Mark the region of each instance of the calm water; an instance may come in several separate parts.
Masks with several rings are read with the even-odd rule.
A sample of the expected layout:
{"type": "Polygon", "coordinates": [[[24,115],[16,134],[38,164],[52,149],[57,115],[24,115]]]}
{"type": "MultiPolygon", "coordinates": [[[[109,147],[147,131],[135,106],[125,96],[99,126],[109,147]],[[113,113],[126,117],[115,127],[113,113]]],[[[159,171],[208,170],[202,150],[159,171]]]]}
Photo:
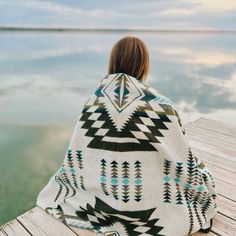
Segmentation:
{"type": "MultiPolygon", "coordinates": [[[[0,174],[0,225],[34,206],[36,197],[38,193],[61,164],[73,130],[83,104],[94,89],[100,79],[105,76],[110,49],[115,42],[124,35],[120,34],[64,33],[6,33],[0,32],[0,174]]],[[[145,41],[149,49],[152,62],[152,67],[148,83],[168,97],[176,104],[185,123],[200,117],[204,117],[222,121],[228,124],[236,124],[236,34],[146,34],[142,35],[136,34],[145,41]]]]}

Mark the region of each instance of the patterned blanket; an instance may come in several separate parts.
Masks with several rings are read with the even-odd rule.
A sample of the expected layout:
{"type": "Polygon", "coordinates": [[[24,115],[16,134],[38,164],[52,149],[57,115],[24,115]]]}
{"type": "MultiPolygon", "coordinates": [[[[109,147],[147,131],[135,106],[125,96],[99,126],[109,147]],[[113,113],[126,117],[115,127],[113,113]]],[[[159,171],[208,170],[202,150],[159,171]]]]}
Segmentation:
{"type": "Polygon", "coordinates": [[[122,236],[151,235],[183,236],[197,231],[205,225],[216,213],[217,206],[215,202],[216,194],[213,177],[207,168],[192,152],[178,114],[176,110],[169,99],[161,95],[153,88],[147,84],[123,73],[110,74],[102,78],[94,92],[84,105],[78,119],[63,162],[59,169],[51,178],[46,186],[40,193],[37,199],[37,205],[46,210],[65,223],[76,227],[92,229],[96,232],[105,235],[118,235],[122,236]]]}

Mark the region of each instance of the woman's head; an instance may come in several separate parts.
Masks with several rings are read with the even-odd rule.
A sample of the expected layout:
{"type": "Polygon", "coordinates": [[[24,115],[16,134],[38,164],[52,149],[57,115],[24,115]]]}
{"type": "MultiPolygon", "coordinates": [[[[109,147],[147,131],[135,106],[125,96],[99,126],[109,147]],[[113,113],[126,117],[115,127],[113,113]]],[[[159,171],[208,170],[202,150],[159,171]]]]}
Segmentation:
{"type": "Polygon", "coordinates": [[[110,55],[109,68],[109,74],[120,73],[125,73],[136,78],[140,80],[146,80],[150,65],[149,64],[149,54],[146,46],[143,41],[136,37],[124,37],[116,43],[113,47],[110,55]]]}

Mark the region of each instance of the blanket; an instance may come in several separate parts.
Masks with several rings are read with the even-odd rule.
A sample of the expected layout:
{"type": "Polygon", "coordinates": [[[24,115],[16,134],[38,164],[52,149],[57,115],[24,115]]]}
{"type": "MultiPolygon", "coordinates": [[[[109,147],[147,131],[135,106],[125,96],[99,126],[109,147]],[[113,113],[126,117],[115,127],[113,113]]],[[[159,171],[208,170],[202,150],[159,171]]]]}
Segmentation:
{"type": "Polygon", "coordinates": [[[152,235],[183,236],[197,231],[205,225],[216,213],[217,207],[215,201],[217,195],[213,177],[209,170],[193,153],[190,147],[186,133],[176,108],[171,101],[145,82],[123,73],[109,74],[100,80],[97,86],[82,108],[78,118],[64,159],[61,165],[37,197],[37,205],[67,224],[73,226],[90,229],[99,234],[106,235],[134,236],[139,235],[152,235]]]}

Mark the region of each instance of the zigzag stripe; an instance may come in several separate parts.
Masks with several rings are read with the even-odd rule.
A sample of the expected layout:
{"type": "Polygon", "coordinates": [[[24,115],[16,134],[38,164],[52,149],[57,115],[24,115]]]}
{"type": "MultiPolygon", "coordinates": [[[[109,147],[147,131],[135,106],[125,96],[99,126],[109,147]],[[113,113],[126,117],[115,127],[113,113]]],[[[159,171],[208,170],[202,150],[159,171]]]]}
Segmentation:
{"type": "Polygon", "coordinates": [[[195,213],[196,216],[199,224],[200,228],[202,228],[202,224],[203,226],[202,221],[200,215],[198,211],[198,199],[201,193],[198,193],[195,198],[193,202],[193,206],[195,213]]]}
{"type": "Polygon", "coordinates": [[[102,159],[101,162],[101,170],[100,181],[101,187],[103,191],[106,195],[110,195],[109,194],[107,190],[107,178],[106,173],[107,163],[105,159],[102,159]]]}
{"type": "Polygon", "coordinates": [[[80,177],[80,185],[83,190],[86,190],[84,184],[84,179],[82,175],[80,177]]]}
{"type": "Polygon", "coordinates": [[[170,180],[169,174],[170,174],[171,161],[170,161],[166,159],[164,159],[164,169],[163,171],[164,175],[165,175],[163,179],[164,179],[164,189],[163,194],[164,202],[167,203],[171,203],[171,186],[169,182],[170,180]]]}
{"type": "Polygon", "coordinates": [[[129,163],[125,161],[125,162],[122,163],[122,190],[123,190],[122,195],[122,199],[124,202],[128,202],[130,200],[129,197],[129,180],[130,182],[129,177],[130,177],[129,174],[129,163]]]}
{"type": "Polygon", "coordinates": [[[59,181],[60,181],[61,184],[65,187],[66,191],[64,196],[63,197],[64,199],[67,195],[68,197],[69,192],[69,188],[68,187],[64,182],[59,176],[57,176],[59,181]]]}
{"type": "Polygon", "coordinates": [[[59,185],[59,189],[57,194],[54,200],[55,203],[61,194],[62,192],[62,184],[58,181],[58,177],[56,176],[55,175],[55,180],[59,185]]]}
{"type": "Polygon", "coordinates": [[[74,186],[78,189],[79,185],[78,187],[77,179],[75,173],[73,161],[72,150],[68,150],[67,154],[67,158],[68,166],[70,167],[70,171],[74,186]]]}
{"type": "Polygon", "coordinates": [[[142,196],[142,177],[141,166],[141,162],[137,161],[134,163],[135,173],[135,199],[138,203],[141,200],[142,196]]]}
{"type": "MultiPolygon", "coordinates": [[[[62,173],[64,174],[61,174],[62,178],[62,181],[65,183],[69,185],[72,191],[72,195],[69,197],[73,197],[76,193],[76,190],[74,188],[71,184],[70,181],[67,176],[66,173],[62,173]]],[[[69,194],[69,187],[68,189],[68,193],[65,197],[69,194]]]]}
{"type": "Polygon", "coordinates": [[[179,182],[181,182],[181,177],[183,173],[183,163],[179,162],[176,163],[175,173],[176,179],[175,177],[176,187],[176,204],[183,204],[183,199],[180,188],[179,182]]]}
{"type": "Polygon", "coordinates": [[[111,164],[111,191],[115,199],[118,199],[118,163],[116,161],[112,161],[111,164]]]}

